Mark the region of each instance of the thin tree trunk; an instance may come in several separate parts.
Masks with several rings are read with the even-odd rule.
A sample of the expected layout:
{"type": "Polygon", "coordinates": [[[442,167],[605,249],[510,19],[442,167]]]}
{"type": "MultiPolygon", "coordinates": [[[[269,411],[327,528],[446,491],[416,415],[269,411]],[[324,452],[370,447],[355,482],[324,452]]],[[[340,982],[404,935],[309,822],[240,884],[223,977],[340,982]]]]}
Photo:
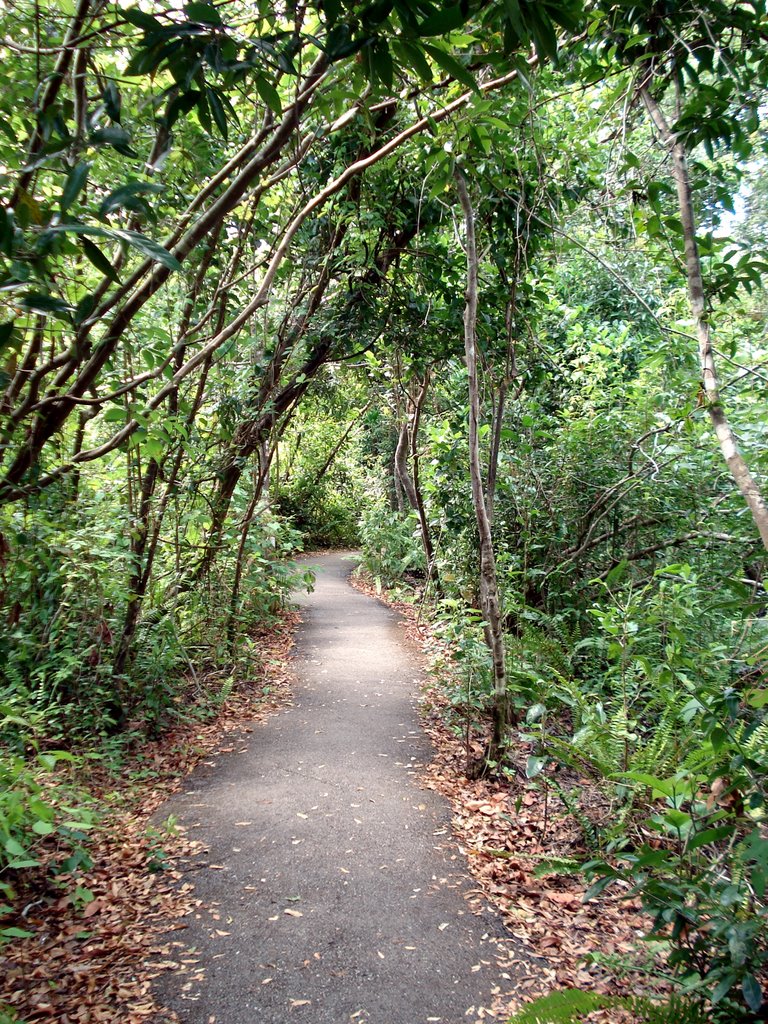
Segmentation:
{"type": "Polygon", "coordinates": [[[464,176],[457,169],[456,182],[466,226],[467,283],[464,320],[465,356],[468,374],[469,398],[469,452],[472,495],[480,547],[480,596],[481,610],[486,623],[486,638],[492,657],[494,685],[493,730],[486,757],[486,763],[500,761],[505,746],[507,729],[511,719],[506,677],[505,656],[496,570],[491,528],[483,487],[479,439],[480,401],[478,379],[477,354],[478,262],[476,245],[474,213],[464,176]]]}
{"type": "Polygon", "coordinates": [[[691,186],[685,146],[673,133],[661,109],[646,87],[642,87],[641,94],[645,105],[672,159],[673,174],[676,186],[685,247],[685,258],[689,299],[697,336],[703,390],[711,422],[731,475],[747,504],[764,546],[768,551],[768,506],[739,449],[735,435],[722,404],[707,312],[701,262],[696,239],[696,229],[691,186]]]}
{"type": "Polygon", "coordinates": [[[244,564],[245,549],[250,529],[262,491],[264,478],[263,472],[259,474],[255,487],[243,520],[235,565],[235,572],[230,602],[230,608],[227,623],[227,645],[230,658],[233,658],[236,635],[237,614],[239,605],[240,589],[244,564]]]}
{"type": "Polygon", "coordinates": [[[280,440],[293,415],[292,411],[282,423],[271,444],[265,441],[260,449],[258,472],[253,474],[253,493],[242,522],[241,531],[235,565],[235,571],[226,630],[229,655],[233,659],[236,636],[237,616],[240,600],[240,593],[245,557],[245,550],[249,533],[260,499],[265,497],[265,509],[269,504],[269,484],[272,461],[278,450],[280,440]]]}
{"type": "MultiPolygon", "coordinates": [[[[82,448],[85,436],[85,430],[90,416],[84,411],[79,414],[77,427],[72,447],[72,455],[76,456],[82,448]]],[[[77,502],[79,494],[80,478],[81,474],[78,468],[72,475],[69,488],[69,501],[72,505],[77,502]]]]}
{"type": "Polygon", "coordinates": [[[408,504],[416,512],[418,504],[413,481],[410,474],[407,463],[409,451],[409,429],[407,403],[403,415],[403,420],[400,426],[394,460],[395,469],[400,488],[406,499],[408,504]]]}
{"type": "Polygon", "coordinates": [[[418,444],[418,434],[422,409],[428,390],[429,376],[427,371],[415,400],[410,394],[406,394],[406,414],[399,435],[395,456],[395,466],[397,478],[402,491],[419,519],[420,530],[425,559],[427,578],[431,577],[434,559],[434,551],[423,499],[419,485],[418,444]],[[409,454],[414,473],[409,472],[408,463],[409,454]],[[407,410],[410,403],[412,410],[409,415],[407,410]]]}
{"type": "Polygon", "coordinates": [[[113,663],[113,670],[116,676],[122,675],[126,669],[145,591],[142,585],[143,575],[143,560],[148,538],[151,503],[159,471],[159,463],[153,457],[149,462],[142,481],[139,514],[133,519],[132,557],[133,569],[129,585],[129,597],[120,639],[113,663]]]}
{"type": "Polygon", "coordinates": [[[429,581],[435,574],[435,552],[420,483],[420,465],[418,447],[418,437],[422,413],[428,392],[430,380],[429,370],[425,370],[424,375],[419,392],[415,400],[413,417],[410,433],[410,450],[414,491],[420,523],[426,560],[426,577],[429,581]]]}
{"type": "Polygon", "coordinates": [[[500,385],[494,409],[491,436],[491,445],[489,454],[486,493],[486,502],[489,522],[492,529],[495,507],[495,496],[498,471],[498,466],[501,443],[501,435],[508,391],[508,380],[505,376],[500,385]]]}

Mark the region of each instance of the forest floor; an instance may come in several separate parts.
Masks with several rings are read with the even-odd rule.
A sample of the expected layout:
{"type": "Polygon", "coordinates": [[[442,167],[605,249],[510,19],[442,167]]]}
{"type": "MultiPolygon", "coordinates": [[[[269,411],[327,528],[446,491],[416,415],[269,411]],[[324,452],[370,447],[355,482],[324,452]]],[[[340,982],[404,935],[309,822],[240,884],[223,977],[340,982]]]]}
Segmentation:
{"type": "MultiPolygon", "coordinates": [[[[90,896],[79,906],[72,894],[29,901],[21,923],[35,933],[2,951],[0,994],[25,1021],[92,1022],[223,1024],[301,1020],[314,1024],[413,1024],[505,1019],[530,996],[565,986],[615,993],[615,978],[584,958],[597,951],[623,956],[634,950],[642,922],[625,903],[606,898],[583,904],[584,881],[562,874],[540,877],[534,869],[549,857],[581,856],[584,843],[566,810],[526,779],[468,781],[465,776],[467,750],[461,737],[446,726],[445,697],[424,675],[425,658],[451,660],[411,606],[390,608],[348,585],[352,561],[339,552],[307,559],[320,570],[314,594],[302,598],[290,695],[281,657],[291,644],[291,621],[266,641],[265,674],[271,693],[264,703],[261,684],[232,702],[219,722],[141,750],[147,775],[129,812],[121,811],[94,845],[94,868],[79,881],[90,896]],[[163,799],[189,769],[179,794],[163,799]]],[[[617,1009],[589,1021],[624,1019],[617,1009]]],[[[482,738],[473,736],[469,753],[476,754],[482,738]]]]}

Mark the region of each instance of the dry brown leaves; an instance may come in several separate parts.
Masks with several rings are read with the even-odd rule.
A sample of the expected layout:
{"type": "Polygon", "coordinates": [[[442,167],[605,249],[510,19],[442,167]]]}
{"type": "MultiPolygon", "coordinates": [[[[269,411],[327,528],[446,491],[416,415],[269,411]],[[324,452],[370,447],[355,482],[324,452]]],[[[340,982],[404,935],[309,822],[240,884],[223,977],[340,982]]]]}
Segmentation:
{"type": "MultiPolygon", "coordinates": [[[[466,777],[467,762],[482,756],[485,738],[475,732],[468,742],[448,727],[449,707],[443,690],[431,684],[423,692],[422,722],[434,745],[435,756],[424,777],[424,784],[448,797],[453,809],[453,829],[481,893],[498,911],[529,962],[511,964],[523,977],[516,987],[516,1000],[503,1008],[508,1015],[533,998],[556,989],[576,988],[617,995],[631,995],[615,978],[585,958],[594,953],[613,954],[632,959],[649,921],[639,913],[639,902],[607,894],[585,903],[586,883],[581,875],[555,874],[536,877],[535,866],[551,859],[589,860],[580,827],[555,794],[525,777],[525,765],[532,750],[522,742],[512,754],[512,778],[471,780],[466,777]]],[[[441,665],[450,664],[450,652],[420,619],[416,606],[393,600],[385,593],[379,594],[369,579],[358,573],[353,583],[365,593],[382,598],[405,618],[404,631],[409,642],[431,661],[438,657],[441,665]]],[[[588,779],[563,779],[564,788],[580,788],[582,805],[587,807],[593,821],[610,812],[598,788],[588,779]]],[[[614,1009],[589,1015],[587,1021],[620,1024],[634,1020],[630,1014],[614,1009]]]]}
{"type": "Polygon", "coordinates": [[[60,876],[54,880],[44,870],[31,877],[14,879],[18,891],[12,913],[1,924],[33,933],[0,949],[0,1004],[8,1004],[25,1023],[54,1021],[60,1024],[143,1024],[151,1018],[157,1024],[177,1019],[154,1002],[150,980],[164,970],[187,969],[179,960],[178,943],[168,941],[168,928],[184,928],[182,918],[198,906],[191,887],[173,867],[180,857],[193,853],[196,847],[179,831],[152,828],[150,817],[194,766],[212,754],[240,748],[251,726],[291,700],[286,661],[298,615],[288,613],[278,625],[257,637],[261,666],[255,677],[239,684],[214,720],[206,724],[186,723],[158,740],[138,746],[120,772],[124,781],[116,791],[116,780],[104,770],[95,770],[87,785],[100,798],[110,793],[114,806],[88,849],[94,866],[76,877],[60,876]],[[145,781],[136,783],[136,772],[145,776],[145,781]]]}

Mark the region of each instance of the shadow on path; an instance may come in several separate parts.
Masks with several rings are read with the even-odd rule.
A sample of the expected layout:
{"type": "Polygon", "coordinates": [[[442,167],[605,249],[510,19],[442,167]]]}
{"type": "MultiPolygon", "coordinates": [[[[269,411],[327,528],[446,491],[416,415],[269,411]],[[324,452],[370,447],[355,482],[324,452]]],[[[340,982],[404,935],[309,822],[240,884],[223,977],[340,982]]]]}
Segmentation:
{"type": "Polygon", "coordinates": [[[345,580],[355,560],[335,552],[310,559],[319,574],[314,594],[299,597],[304,621],[297,634],[295,666],[297,680],[293,705],[254,729],[244,752],[219,755],[217,763],[193,772],[184,791],[167,802],[160,816],[175,815],[208,850],[189,867],[203,907],[186,931],[170,935],[195,951],[173,958],[199,962],[156,981],[159,998],[191,1024],[276,1024],[294,1020],[308,1024],[428,1024],[457,1024],[482,1017],[501,981],[496,956],[504,929],[492,914],[473,914],[465,896],[471,887],[464,860],[451,840],[447,802],[418,785],[418,768],[430,753],[416,713],[419,667],[402,643],[396,616],[384,605],[355,591],[345,580]]]}

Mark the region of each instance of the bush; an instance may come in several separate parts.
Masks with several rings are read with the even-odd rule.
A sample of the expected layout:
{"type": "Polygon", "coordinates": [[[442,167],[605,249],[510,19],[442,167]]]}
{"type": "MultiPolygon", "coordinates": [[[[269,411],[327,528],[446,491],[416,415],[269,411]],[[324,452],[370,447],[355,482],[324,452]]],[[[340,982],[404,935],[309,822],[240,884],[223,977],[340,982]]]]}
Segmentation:
{"type": "MultiPolygon", "coordinates": [[[[91,865],[86,849],[88,833],[97,822],[93,799],[62,775],[62,766],[76,769],[80,761],[71,753],[63,751],[37,752],[26,758],[13,755],[0,757],[0,895],[9,896],[12,892],[12,884],[19,872],[43,867],[54,872],[69,874],[91,865]]],[[[19,929],[14,928],[0,928],[0,941],[20,937],[19,929]]]]}
{"type": "Polygon", "coordinates": [[[424,553],[419,537],[418,520],[414,512],[404,515],[386,508],[382,503],[365,510],[360,525],[360,534],[363,556],[363,564],[380,586],[389,586],[403,579],[404,574],[410,571],[424,571],[424,553]]]}

